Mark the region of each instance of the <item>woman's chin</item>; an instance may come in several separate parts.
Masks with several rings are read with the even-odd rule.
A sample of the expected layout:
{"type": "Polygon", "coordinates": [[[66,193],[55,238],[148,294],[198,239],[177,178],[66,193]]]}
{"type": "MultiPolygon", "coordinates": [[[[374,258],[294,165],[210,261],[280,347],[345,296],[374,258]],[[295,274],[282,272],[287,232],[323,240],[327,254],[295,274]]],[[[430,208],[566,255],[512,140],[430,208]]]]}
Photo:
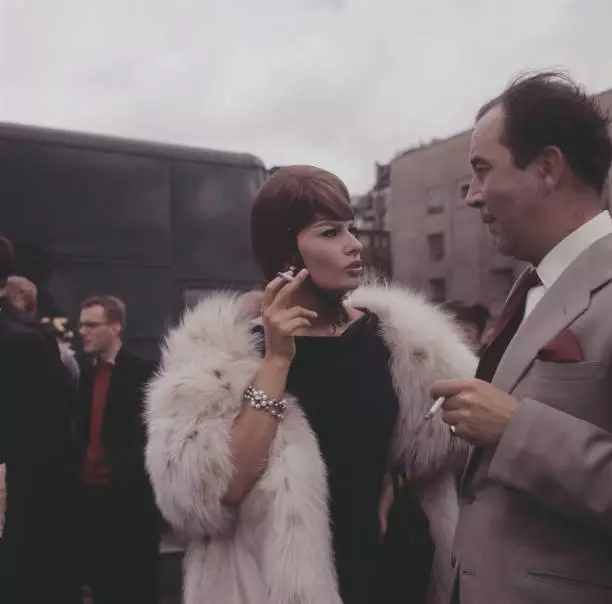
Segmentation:
{"type": "Polygon", "coordinates": [[[334,297],[341,299],[346,295],[359,288],[361,284],[361,279],[351,279],[351,280],[341,284],[342,285],[336,284],[332,287],[326,288],[324,290],[334,297]]]}
{"type": "Polygon", "coordinates": [[[358,279],[353,279],[351,283],[346,286],[343,291],[344,295],[345,294],[349,293],[357,289],[361,286],[362,282],[362,278],[356,278],[358,279]]]}
{"type": "Polygon", "coordinates": [[[311,276],[311,282],[320,290],[332,297],[340,299],[349,293],[359,288],[362,282],[361,275],[350,276],[345,274],[340,277],[336,280],[324,280],[319,281],[311,276]]]}

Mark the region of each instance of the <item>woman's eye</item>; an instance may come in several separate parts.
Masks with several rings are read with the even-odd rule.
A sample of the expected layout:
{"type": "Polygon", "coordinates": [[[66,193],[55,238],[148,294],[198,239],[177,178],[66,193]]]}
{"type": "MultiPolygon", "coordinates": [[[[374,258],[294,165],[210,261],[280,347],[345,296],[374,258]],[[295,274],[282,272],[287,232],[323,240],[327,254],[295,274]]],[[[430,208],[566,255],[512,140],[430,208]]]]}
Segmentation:
{"type": "Polygon", "coordinates": [[[322,236],[327,238],[336,236],[337,234],[337,229],[328,229],[322,232],[322,236]]]}

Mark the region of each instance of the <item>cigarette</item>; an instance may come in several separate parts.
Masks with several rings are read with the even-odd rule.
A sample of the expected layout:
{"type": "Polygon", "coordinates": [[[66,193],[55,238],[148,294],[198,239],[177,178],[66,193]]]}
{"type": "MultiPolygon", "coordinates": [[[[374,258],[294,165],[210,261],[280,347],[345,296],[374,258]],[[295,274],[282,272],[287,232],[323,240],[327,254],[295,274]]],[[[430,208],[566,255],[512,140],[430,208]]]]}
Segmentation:
{"type": "Polygon", "coordinates": [[[423,419],[428,420],[432,418],[434,414],[438,412],[443,405],[446,400],[446,397],[439,397],[433,404],[431,408],[425,414],[423,419]]]}
{"type": "Polygon", "coordinates": [[[281,272],[277,273],[277,276],[284,280],[288,282],[293,280],[294,278],[295,267],[290,267],[288,271],[285,272],[281,272]]]}

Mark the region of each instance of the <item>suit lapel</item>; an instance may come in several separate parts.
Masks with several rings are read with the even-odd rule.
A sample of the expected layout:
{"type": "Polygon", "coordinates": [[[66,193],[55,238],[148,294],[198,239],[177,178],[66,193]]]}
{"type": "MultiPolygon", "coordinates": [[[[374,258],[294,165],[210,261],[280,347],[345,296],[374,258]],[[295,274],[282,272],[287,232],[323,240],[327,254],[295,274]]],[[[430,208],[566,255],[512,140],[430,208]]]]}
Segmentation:
{"type": "MultiPolygon", "coordinates": [[[[547,292],[518,330],[501,360],[492,382],[500,390],[511,393],[537,356],[538,352],[561,331],[566,328],[589,307],[592,292],[596,290],[612,280],[612,235],[608,235],[595,243],[576,259],[547,292]]],[[[484,452],[483,447],[472,447],[461,481],[461,490],[472,481],[484,452]]]]}
{"type": "Polygon", "coordinates": [[[554,283],[521,326],[506,350],[500,362],[492,382],[499,389],[510,393],[536,357],[539,351],[556,335],[569,325],[588,308],[591,293],[583,287],[562,277],[554,283]]]}
{"type": "MultiPolygon", "coordinates": [[[[569,325],[589,307],[590,291],[582,283],[578,283],[570,273],[569,269],[554,283],[521,326],[507,348],[500,362],[492,381],[492,385],[505,392],[512,393],[516,385],[536,358],[538,353],[552,338],[569,325]]],[[[488,460],[494,450],[475,447],[472,452],[462,481],[479,482],[484,468],[488,467],[488,460]]]]}
{"type": "Polygon", "coordinates": [[[498,389],[511,393],[519,381],[537,356],[538,352],[561,331],[569,326],[589,307],[591,292],[612,279],[612,235],[605,237],[594,244],[579,256],[551,287],[520,327],[507,349],[498,367],[492,382],[498,389]]]}

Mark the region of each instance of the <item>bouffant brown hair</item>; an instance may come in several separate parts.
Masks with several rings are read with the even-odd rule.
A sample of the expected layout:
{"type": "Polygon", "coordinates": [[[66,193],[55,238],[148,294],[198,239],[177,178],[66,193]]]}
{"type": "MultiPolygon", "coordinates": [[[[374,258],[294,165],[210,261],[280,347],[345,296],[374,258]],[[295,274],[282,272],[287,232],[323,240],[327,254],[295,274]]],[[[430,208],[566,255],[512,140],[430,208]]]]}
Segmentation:
{"type": "Polygon", "coordinates": [[[344,183],[335,175],[327,171],[316,167],[304,165],[279,167],[262,185],[255,196],[251,212],[251,235],[254,258],[268,281],[292,264],[298,267],[302,264],[297,246],[297,236],[305,227],[319,220],[351,221],[354,217],[348,191],[344,183]]]}

